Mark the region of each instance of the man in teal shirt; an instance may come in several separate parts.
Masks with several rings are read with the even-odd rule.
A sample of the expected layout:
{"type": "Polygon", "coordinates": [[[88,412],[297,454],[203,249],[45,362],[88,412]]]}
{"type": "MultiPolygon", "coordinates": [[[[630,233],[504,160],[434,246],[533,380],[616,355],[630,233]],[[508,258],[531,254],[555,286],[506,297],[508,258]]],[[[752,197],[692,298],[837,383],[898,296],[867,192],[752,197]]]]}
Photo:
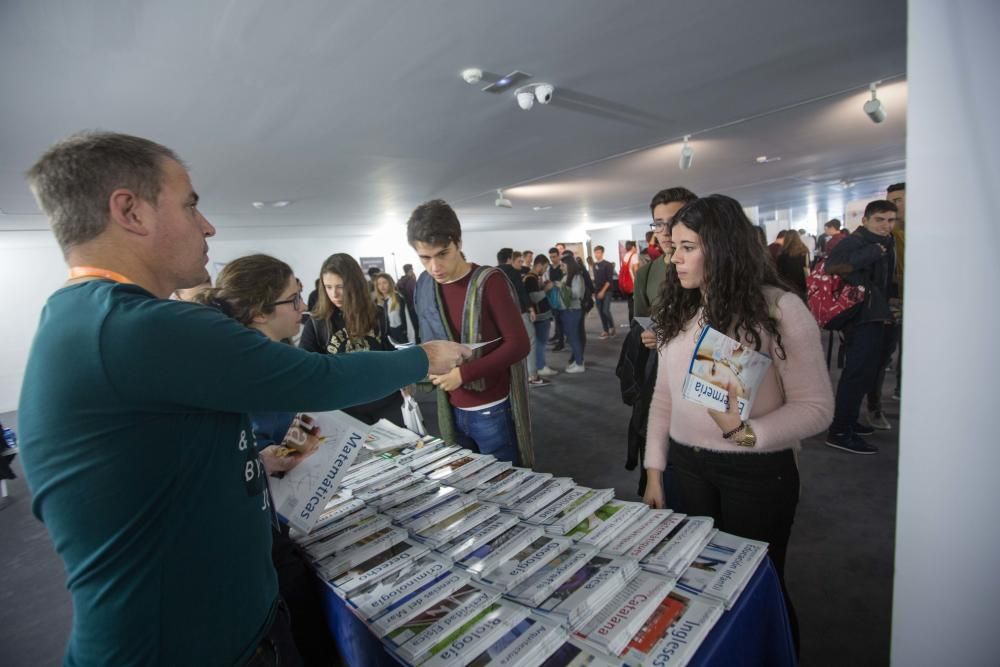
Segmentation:
{"type": "MultiPolygon", "coordinates": [[[[330,410],[370,401],[432,373],[448,372],[468,351],[455,343],[438,342],[398,352],[319,355],[268,340],[212,308],[166,299],[173,291],[206,281],[207,239],[216,232],[197,208],[198,201],[185,168],[171,150],[142,138],[106,133],[76,135],[50,148],[27,174],[70,267],[70,281],[50,297],[42,313],[26,369],[18,413],[26,478],[33,492],[33,511],[46,525],[66,566],[74,607],[74,623],[65,658],[66,665],[233,665],[266,659],[271,643],[263,640],[282,622],[270,549],[272,513],[247,411],[330,410]]],[[[296,664],[297,656],[285,654],[281,664],[296,664]]]]}

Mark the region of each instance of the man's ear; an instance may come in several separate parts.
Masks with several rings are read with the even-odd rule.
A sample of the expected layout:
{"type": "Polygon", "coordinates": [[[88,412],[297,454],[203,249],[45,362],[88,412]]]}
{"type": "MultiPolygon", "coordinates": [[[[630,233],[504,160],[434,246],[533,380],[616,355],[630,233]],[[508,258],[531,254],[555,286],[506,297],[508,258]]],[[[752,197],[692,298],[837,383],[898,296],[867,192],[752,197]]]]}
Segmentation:
{"type": "Polygon", "coordinates": [[[109,199],[110,222],[126,232],[146,236],[150,234],[150,230],[148,226],[151,205],[138,197],[134,192],[125,188],[119,188],[112,192],[109,199]]]}

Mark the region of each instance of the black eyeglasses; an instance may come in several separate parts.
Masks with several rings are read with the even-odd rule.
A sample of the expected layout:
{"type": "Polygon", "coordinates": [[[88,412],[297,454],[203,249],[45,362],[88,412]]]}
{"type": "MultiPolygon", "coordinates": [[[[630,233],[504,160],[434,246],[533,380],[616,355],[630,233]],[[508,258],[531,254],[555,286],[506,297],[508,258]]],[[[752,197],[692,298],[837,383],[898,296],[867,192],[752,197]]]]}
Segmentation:
{"type": "Polygon", "coordinates": [[[268,304],[269,307],[273,307],[285,304],[294,304],[296,307],[300,304],[304,303],[302,298],[301,293],[296,293],[292,298],[278,301],[268,304]]]}
{"type": "Polygon", "coordinates": [[[669,227],[670,221],[653,221],[649,226],[651,230],[657,231],[669,227]]]}

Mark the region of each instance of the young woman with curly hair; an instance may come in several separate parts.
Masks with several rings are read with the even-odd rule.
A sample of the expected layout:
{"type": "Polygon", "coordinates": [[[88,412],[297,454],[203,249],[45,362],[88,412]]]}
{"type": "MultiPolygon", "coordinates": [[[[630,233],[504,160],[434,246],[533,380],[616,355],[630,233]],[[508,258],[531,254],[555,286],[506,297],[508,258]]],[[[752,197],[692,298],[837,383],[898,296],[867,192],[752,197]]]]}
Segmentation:
{"type": "MultiPolygon", "coordinates": [[[[686,204],[671,220],[674,271],[667,271],[662,296],[653,314],[659,357],[658,375],[650,408],[644,464],[649,478],[643,500],[655,508],[669,507],[677,512],[714,517],[716,527],[728,533],[768,542],[770,555],[782,581],[787,546],[799,496],[799,477],[795,458],[802,439],[822,431],[832,419],[833,395],[822,351],[818,326],[801,299],[786,287],[738,201],[722,195],[712,195],[686,204]],[[682,386],[699,334],[706,324],[773,358],[772,366],[758,390],[749,419],[742,421],[732,389],[727,412],[710,410],[682,398],[682,386]],[[663,471],[668,470],[665,498],[663,471]]],[[[797,625],[790,602],[788,608],[797,645],[797,625]]]]}

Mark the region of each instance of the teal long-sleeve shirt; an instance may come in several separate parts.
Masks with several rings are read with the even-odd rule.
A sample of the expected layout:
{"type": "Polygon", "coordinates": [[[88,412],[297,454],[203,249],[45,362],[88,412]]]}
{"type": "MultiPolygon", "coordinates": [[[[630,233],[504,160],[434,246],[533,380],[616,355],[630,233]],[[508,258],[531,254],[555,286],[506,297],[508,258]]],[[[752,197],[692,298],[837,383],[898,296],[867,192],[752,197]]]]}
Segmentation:
{"type": "Polygon", "coordinates": [[[46,525],[65,564],[74,606],[73,627],[65,658],[66,665],[226,665],[243,663],[252,653],[274,613],[278,587],[270,555],[270,516],[262,469],[254,451],[252,429],[246,413],[254,411],[323,411],[370,401],[427,375],[427,358],[421,349],[341,355],[318,355],[269,340],[209,307],[159,299],[137,286],[98,280],[66,287],[52,294],[43,310],[26,369],[18,413],[22,460],[33,497],[33,511],[46,525]]]}

